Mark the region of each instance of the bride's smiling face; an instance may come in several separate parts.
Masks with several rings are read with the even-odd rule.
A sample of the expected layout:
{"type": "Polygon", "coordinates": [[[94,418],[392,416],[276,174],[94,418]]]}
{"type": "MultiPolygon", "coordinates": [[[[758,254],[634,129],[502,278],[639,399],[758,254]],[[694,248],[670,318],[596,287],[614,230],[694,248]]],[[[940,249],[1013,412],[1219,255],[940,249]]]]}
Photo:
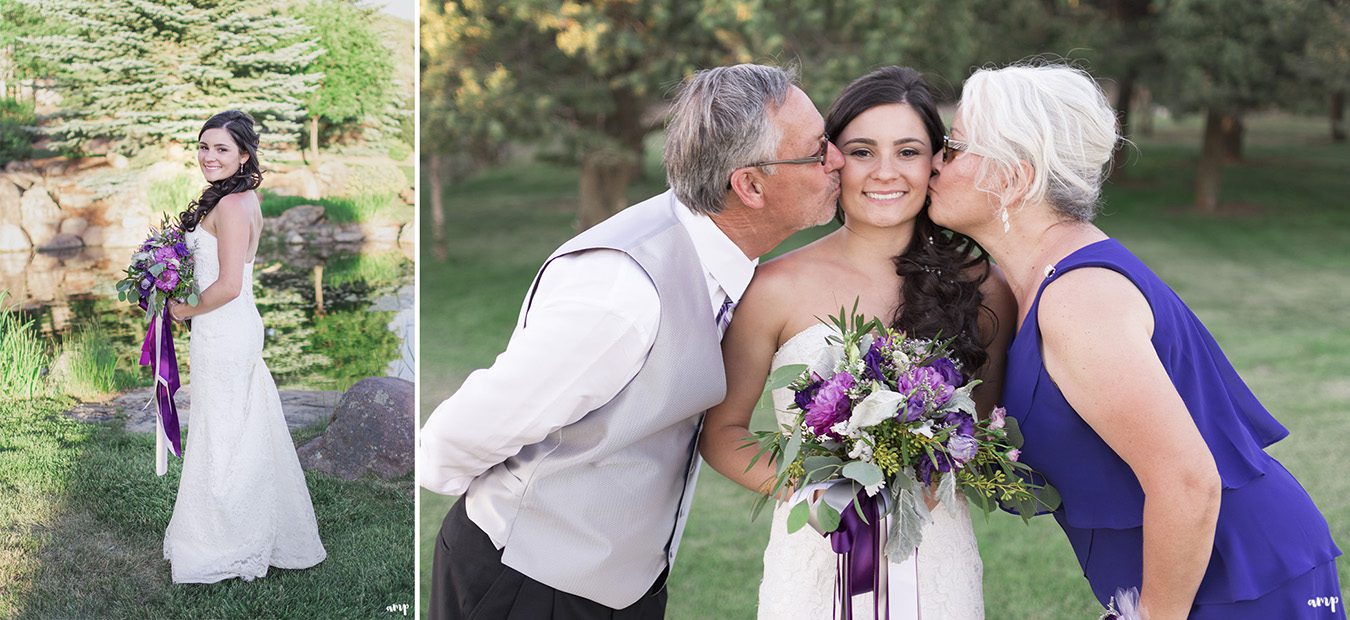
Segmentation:
{"type": "Polygon", "coordinates": [[[203,175],[208,182],[214,182],[234,176],[248,159],[247,153],[242,152],[227,129],[223,128],[213,128],[202,132],[198,146],[198,162],[203,175]]]}
{"type": "Polygon", "coordinates": [[[889,227],[912,221],[923,207],[932,168],[933,149],[919,114],[909,104],[895,103],[872,107],[855,117],[835,140],[846,160],[841,173],[840,205],[845,215],[845,222],[850,225],[863,224],[879,227],[889,227]]]}

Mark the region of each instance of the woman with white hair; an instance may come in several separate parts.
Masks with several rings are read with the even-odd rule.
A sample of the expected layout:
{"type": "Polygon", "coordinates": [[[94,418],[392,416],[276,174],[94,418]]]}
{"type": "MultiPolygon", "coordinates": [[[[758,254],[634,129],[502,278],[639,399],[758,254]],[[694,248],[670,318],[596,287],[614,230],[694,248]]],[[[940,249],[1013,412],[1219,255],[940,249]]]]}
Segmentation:
{"type": "Polygon", "coordinates": [[[1138,589],[1140,614],[1146,618],[1343,618],[1335,559],[1339,554],[1324,518],[1296,479],[1263,449],[1288,434],[1246,387],[1206,329],[1175,293],[1130,252],[1091,223],[1117,135],[1114,113],[1091,76],[1071,67],[1020,65],[976,72],[969,80],[931,184],[933,221],[974,238],[1002,268],[1017,300],[1020,319],[1008,352],[1004,396],[1008,414],[1019,420],[1026,441],[1020,457],[1058,489],[1064,501],[1054,514],[1069,539],[1097,598],[1107,606],[1116,594],[1138,589]]]}

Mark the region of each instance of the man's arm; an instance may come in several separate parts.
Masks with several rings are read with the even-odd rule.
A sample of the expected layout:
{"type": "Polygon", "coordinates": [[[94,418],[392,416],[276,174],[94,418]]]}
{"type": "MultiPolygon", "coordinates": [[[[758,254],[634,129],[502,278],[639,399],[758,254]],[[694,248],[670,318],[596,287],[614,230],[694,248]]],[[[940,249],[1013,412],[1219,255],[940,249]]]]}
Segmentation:
{"type": "Polygon", "coordinates": [[[611,400],[639,371],[654,341],[660,317],[660,304],[654,285],[633,259],[618,251],[594,250],[556,258],[545,270],[525,318],[525,309],[505,351],[498,356],[492,367],[472,373],[456,393],[437,407],[421,430],[417,460],[419,485],[447,496],[462,494],[476,477],[559,428],[572,423],[611,400]]]}

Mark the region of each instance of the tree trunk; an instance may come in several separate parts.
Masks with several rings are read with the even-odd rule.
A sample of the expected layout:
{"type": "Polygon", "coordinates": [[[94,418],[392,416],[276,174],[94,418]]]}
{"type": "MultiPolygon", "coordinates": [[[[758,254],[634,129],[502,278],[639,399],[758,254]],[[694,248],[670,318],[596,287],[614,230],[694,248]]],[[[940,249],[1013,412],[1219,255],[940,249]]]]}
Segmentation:
{"type": "Polygon", "coordinates": [[[1235,162],[1242,160],[1243,138],[1245,131],[1241,113],[1231,112],[1223,115],[1220,122],[1222,152],[1225,162],[1235,162]]]}
{"type": "Polygon", "coordinates": [[[433,243],[433,254],[438,261],[445,261],[448,257],[448,249],[445,239],[445,214],[443,204],[443,159],[441,154],[431,154],[428,173],[433,243]]]}
{"type": "Polygon", "coordinates": [[[1138,135],[1145,136],[1152,136],[1154,131],[1154,122],[1155,118],[1150,89],[1145,86],[1139,88],[1137,104],[1140,110],[1140,114],[1136,127],[1138,135]]]}
{"type": "Polygon", "coordinates": [[[1117,94],[1116,109],[1118,114],[1119,132],[1122,139],[1118,140],[1113,151],[1112,167],[1109,178],[1119,179],[1124,177],[1123,169],[1126,162],[1128,153],[1126,149],[1127,141],[1131,138],[1133,129],[1131,122],[1132,103],[1135,90],[1135,71],[1131,67],[1119,82],[1119,90],[1117,94]]]}
{"type": "Polygon", "coordinates": [[[645,102],[630,90],[622,88],[609,92],[614,104],[612,113],[596,119],[596,125],[613,143],[595,148],[583,154],[581,176],[579,182],[579,208],[576,226],[579,231],[588,229],[628,206],[627,191],[631,182],[639,176],[646,130],[640,121],[645,102]]]}
{"type": "Polygon", "coordinates": [[[1195,192],[1196,210],[1206,214],[1216,214],[1218,210],[1220,188],[1224,156],[1224,148],[1223,121],[1226,115],[1219,111],[1212,109],[1207,111],[1202,150],[1197,167],[1195,192]]]}
{"type": "Polygon", "coordinates": [[[313,269],[313,283],[315,298],[315,304],[316,316],[322,316],[326,314],[323,292],[323,279],[324,263],[317,263],[313,269]]]}
{"type": "Polygon", "coordinates": [[[311,114],[310,121],[310,130],[309,134],[310,150],[310,161],[311,165],[317,165],[319,156],[318,138],[319,124],[319,120],[318,115],[311,114]]]}
{"type": "Polygon", "coordinates": [[[624,154],[607,151],[593,151],[583,155],[579,188],[579,210],[577,224],[578,231],[585,230],[603,221],[628,206],[627,190],[637,171],[637,164],[624,154]]]}
{"type": "Polygon", "coordinates": [[[1331,128],[1331,138],[1333,142],[1338,143],[1346,142],[1347,136],[1344,117],[1345,99],[1346,94],[1344,90],[1339,90],[1331,92],[1330,120],[1331,128]]]}

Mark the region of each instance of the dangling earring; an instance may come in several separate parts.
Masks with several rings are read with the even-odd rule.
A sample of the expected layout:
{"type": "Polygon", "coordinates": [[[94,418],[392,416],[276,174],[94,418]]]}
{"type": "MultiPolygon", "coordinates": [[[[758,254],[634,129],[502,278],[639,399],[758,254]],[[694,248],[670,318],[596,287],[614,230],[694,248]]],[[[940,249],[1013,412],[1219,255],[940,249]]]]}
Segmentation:
{"type": "Polygon", "coordinates": [[[997,212],[1002,225],[1003,231],[1005,234],[1009,232],[1010,228],[1009,214],[1006,206],[1000,206],[997,212]]]}

